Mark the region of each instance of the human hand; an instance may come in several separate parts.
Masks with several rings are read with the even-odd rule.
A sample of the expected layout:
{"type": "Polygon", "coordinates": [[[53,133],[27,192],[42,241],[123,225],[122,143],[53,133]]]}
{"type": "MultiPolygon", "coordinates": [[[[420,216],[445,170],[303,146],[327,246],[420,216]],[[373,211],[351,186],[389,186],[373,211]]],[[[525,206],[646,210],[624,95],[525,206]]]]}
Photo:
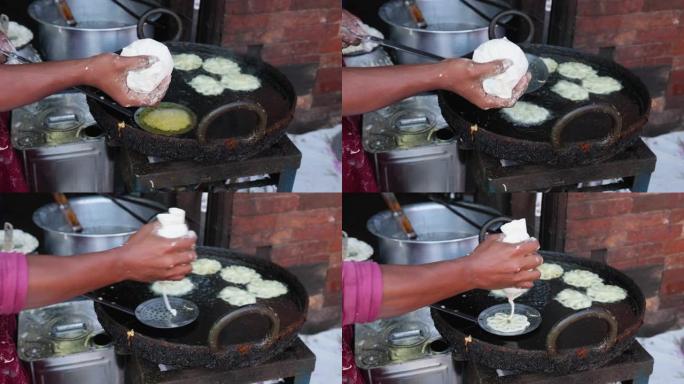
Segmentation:
{"type": "Polygon", "coordinates": [[[343,48],[350,46],[358,45],[362,43],[361,36],[363,36],[367,33],[363,27],[363,23],[355,16],[347,11],[343,9],[342,11],[341,28],[340,26],[342,45],[343,43],[343,48]]]}
{"type": "Polygon", "coordinates": [[[119,267],[125,279],[146,282],[161,280],[180,280],[187,274],[191,272],[192,268],[190,263],[196,259],[196,254],[194,250],[196,239],[195,235],[174,239],[169,239],[158,236],[156,232],[160,225],[156,222],[144,226],[127,241],[119,250],[121,256],[119,260],[119,267]]]}
{"type": "Polygon", "coordinates": [[[482,289],[498,289],[511,287],[526,288],[532,288],[534,280],[540,279],[541,273],[534,268],[543,263],[543,259],[535,252],[540,248],[537,240],[533,239],[516,244],[509,244],[501,241],[502,234],[490,236],[469,255],[462,259],[466,264],[471,280],[472,286],[482,289]]]}
{"type": "Polygon", "coordinates": [[[145,69],[152,65],[156,61],[156,57],[144,56],[124,57],[111,53],[105,53],[86,59],[86,84],[93,86],[101,90],[107,94],[118,103],[124,107],[139,106],[150,106],[158,104],[164,97],[171,81],[171,76],[169,76],[153,91],[149,93],[138,93],[128,88],[127,83],[127,76],[129,71],[145,69]]]}
{"type": "Polygon", "coordinates": [[[442,66],[440,77],[441,81],[440,88],[457,93],[478,107],[484,110],[495,108],[501,108],[512,107],[522,95],[526,89],[532,76],[529,72],[523,76],[514,89],[511,99],[504,99],[487,94],[484,90],[482,84],[484,79],[497,75],[504,72],[511,66],[511,62],[507,60],[498,60],[486,63],[476,63],[471,60],[465,59],[449,59],[436,64],[442,66]]]}

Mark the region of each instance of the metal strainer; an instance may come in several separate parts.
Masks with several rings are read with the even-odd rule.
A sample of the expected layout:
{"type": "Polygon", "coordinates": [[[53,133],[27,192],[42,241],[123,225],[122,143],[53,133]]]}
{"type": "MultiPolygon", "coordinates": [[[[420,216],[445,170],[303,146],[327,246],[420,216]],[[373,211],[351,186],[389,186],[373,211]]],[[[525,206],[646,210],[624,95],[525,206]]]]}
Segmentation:
{"type": "Polygon", "coordinates": [[[134,311],[129,308],[124,307],[115,303],[109,302],[97,297],[89,296],[87,297],[100,304],[119,310],[136,317],[138,321],[150,327],[164,329],[178,328],[189,324],[195,321],[199,315],[199,308],[194,302],[184,299],[176,297],[168,297],[171,307],[178,312],[174,315],[168,311],[161,297],[150,299],[138,305],[134,311]]]}

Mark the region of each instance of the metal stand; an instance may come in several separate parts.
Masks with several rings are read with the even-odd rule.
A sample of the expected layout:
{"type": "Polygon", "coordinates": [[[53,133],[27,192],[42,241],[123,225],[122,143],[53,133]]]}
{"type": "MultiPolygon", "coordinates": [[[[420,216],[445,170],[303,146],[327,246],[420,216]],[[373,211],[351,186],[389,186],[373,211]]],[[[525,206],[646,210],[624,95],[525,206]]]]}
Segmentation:
{"type": "Polygon", "coordinates": [[[623,189],[627,188],[634,192],[647,192],[651,174],[655,170],[656,156],[640,138],[636,144],[610,159],[599,163],[581,166],[559,167],[544,165],[521,164],[503,167],[500,160],[475,150],[469,162],[469,169],[474,171],[474,177],[477,188],[486,193],[497,193],[531,191],[581,191],[585,192],[623,189]],[[624,181],[606,185],[578,188],[577,184],[620,178],[624,181]]]}
{"type": "Polygon", "coordinates": [[[233,190],[270,185],[276,185],[279,192],[291,192],[293,187],[297,170],[301,163],[301,153],[286,135],[279,142],[255,156],[246,160],[240,161],[216,163],[199,163],[192,161],[168,161],[151,163],[145,155],[123,148],[118,164],[122,174],[127,190],[131,192],[148,192],[162,190],[233,190]],[[268,174],[269,179],[224,185],[225,180],[268,174]]]}
{"type": "Polygon", "coordinates": [[[302,384],[308,384],[315,366],[315,355],[298,337],[293,344],[280,354],[268,361],[257,366],[228,370],[200,368],[175,369],[161,372],[157,364],[133,356],[127,368],[126,377],[126,384],[196,384],[200,383],[227,384],[242,384],[284,378],[287,383],[302,384]]]}
{"type": "Polygon", "coordinates": [[[504,376],[499,376],[497,370],[479,365],[470,361],[466,366],[464,382],[476,384],[546,384],[569,383],[594,383],[625,382],[630,380],[636,384],[648,384],[650,376],[653,370],[654,358],[635,340],[632,345],[621,355],[602,367],[579,372],[575,372],[563,375],[540,373],[515,373],[504,376]]]}

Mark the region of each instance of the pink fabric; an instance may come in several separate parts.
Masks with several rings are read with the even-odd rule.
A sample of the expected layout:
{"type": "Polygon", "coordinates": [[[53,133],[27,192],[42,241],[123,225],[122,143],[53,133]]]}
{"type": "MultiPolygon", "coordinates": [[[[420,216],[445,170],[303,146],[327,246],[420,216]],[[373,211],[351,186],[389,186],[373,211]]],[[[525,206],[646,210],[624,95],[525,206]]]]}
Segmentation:
{"type": "Polygon", "coordinates": [[[20,253],[8,253],[0,252],[0,314],[12,314],[17,313],[22,310],[25,305],[28,291],[28,268],[26,256],[20,253]]]}
{"type": "Polygon", "coordinates": [[[375,177],[373,167],[368,156],[363,147],[361,133],[361,119],[358,115],[353,117],[343,117],[342,123],[343,133],[343,192],[378,192],[379,190],[375,177]]]}
{"type": "Polygon", "coordinates": [[[19,312],[25,306],[28,288],[28,268],[26,256],[19,253],[6,253],[0,252],[0,384],[29,384],[30,381],[17,355],[17,349],[15,341],[16,333],[16,319],[14,314],[19,312]]]}
{"type": "Polygon", "coordinates": [[[372,262],[344,262],[342,272],[343,296],[343,325],[358,323],[370,322],[376,320],[379,315],[382,302],[383,286],[382,273],[379,264],[372,262]]]}

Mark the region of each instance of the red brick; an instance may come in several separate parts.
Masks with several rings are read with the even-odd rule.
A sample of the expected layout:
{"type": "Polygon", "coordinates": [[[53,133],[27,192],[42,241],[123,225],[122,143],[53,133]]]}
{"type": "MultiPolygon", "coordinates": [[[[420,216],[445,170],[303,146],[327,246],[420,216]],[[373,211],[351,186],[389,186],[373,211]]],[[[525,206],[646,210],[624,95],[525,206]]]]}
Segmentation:
{"type": "Polygon", "coordinates": [[[292,235],[290,241],[302,241],[320,239],[324,238],[329,239],[337,238],[341,237],[340,227],[335,223],[329,223],[325,224],[321,224],[313,226],[292,229],[292,235]]]}
{"type": "Polygon", "coordinates": [[[669,42],[654,42],[656,43],[651,43],[635,45],[621,46],[616,47],[614,56],[617,61],[624,60],[631,60],[641,58],[653,58],[671,55],[672,44],[669,42]]]}
{"type": "Polygon", "coordinates": [[[337,292],[341,291],[341,286],[342,282],[341,275],[341,267],[335,267],[327,269],[326,284],[326,291],[331,292],[337,292]]]}
{"type": "Polygon", "coordinates": [[[679,70],[684,69],[684,56],[680,56],[673,58],[672,70],[679,70]]]}
{"type": "Polygon", "coordinates": [[[661,293],[667,295],[675,294],[684,293],[684,268],[675,269],[665,270],[663,273],[663,278],[661,288],[661,293]]]}
{"type": "Polygon", "coordinates": [[[278,215],[269,215],[247,216],[238,216],[234,215],[232,222],[232,234],[235,235],[251,234],[274,229],[278,215]]]}
{"type": "Polygon", "coordinates": [[[681,239],[673,241],[665,242],[663,246],[663,252],[667,254],[671,254],[684,253],[684,239],[681,239]]]}
{"type": "Polygon", "coordinates": [[[673,62],[673,58],[668,56],[669,57],[644,57],[632,59],[628,58],[617,60],[616,61],[620,64],[628,68],[652,67],[653,66],[670,66],[673,62]]]}
{"type": "Polygon", "coordinates": [[[684,253],[678,253],[676,254],[670,254],[666,255],[665,261],[665,265],[666,269],[673,269],[684,268],[684,253]]]}
{"type": "Polygon", "coordinates": [[[295,9],[326,8],[329,9],[339,8],[340,4],[339,0],[292,0],[292,8],[295,9]]]}
{"type": "Polygon", "coordinates": [[[341,68],[322,68],[318,70],[316,81],[316,85],[313,93],[324,93],[337,91],[341,90],[342,85],[341,82],[341,68]]]}
{"type": "Polygon", "coordinates": [[[684,8],[684,0],[645,0],[644,2],[643,11],[667,10],[670,9],[680,9],[684,8]]]}
{"type": "Polygon", "coordinates": [[[636,36],[633,42],[637,44],[642,43],[646,43],[658,41],[674,41],[682,37],[683,32],[684,34],[684,29],[674,26],[671,26],[663,28],[655,28],[653,29],[636,31],[636,36]]]}
{"type": "Polygon", "coordinates": [[[277,219],[276,228],[307,228],[320,225],[341,225],[336,214],[335,209],[324,208],[312,210],[292,212],[286,215],[279,215],[277,219]]]}
{"type": "Polygon", "coordinates": [[[299,194],[235,194],[233,205],[233,215],[238,216],[270,214],[293,211],[297,209],[299,200],[299,194]]]}
{"type": "Polygon", "coordinates": [[[638,231],[627,232],[627,244],[633,244],[645,242],[649,242],[668,241],[674,238],[681,236],[682,230],[682,225],[670,225],[666,226],[659,226],[644,228],[638,231]]]}
{"type": "Polygon", "coordinates": [[[588,17],[583,17],[581,16],[577,17],[575,26],[577,34],[584,34],[588,35],[593,33],[605,31],[614,31],[620,29],[624,18],[620,15],[608,15],[610,16],[588,17]]]}
{"type": "Polygon", "coordinates": [[[658,210],[664,210],[678,208],[684,208],[684,194],[664,193],[661,194],[657,193],[641,193],[637,194],[631,194],[634,196],[633,211],[636,212],[640,212],[658,210]]]}
{"type": "Polygon", "coordinates": [[[601,200],[585,202],[581,204],[568,204],[568,218],[571,219],[587,218],[592,217],[605,217],[621,215],[630,212],[632,207],[632,198],[628,195],[616,197],[618,198],[607,200],[601,200]]]}
{"type": "Polygon", "coordinates": [[[641,10],[646,0],[579,0],[577,3],[577,11],[578,15],[586,16],[601,15],[613,15],[637,12],[641,10]]]}
{"type": "Polygon", "coordinates": [[[274,259],[285,258],[289,258],[297,256],[304,258],[308,255],[313,254],[318,254],[327,253],[331,243],[325,239],[322,240],[315,240],[299,242],[292,242],[276,246],[271,249],[271,255],[274,259]]]}
{"type": "Polygon", "coordinates": [[[670,222],[673,223],[684,223],[684,208],[680,208],[678,209],[672,209],[670,212],[670,222]]]}
{"type": "Polygon", "coordinates": [[[662,243],[643,243],[629,246],[625,246],[608,249],[608,261],[614,261],[630,259],[644,260],[648,258],[649,256],[657,254],[662,254],[663,247],[662,243]]]}
{"type": "Polygon", "coordinates": [[[679,26],[681,10],[664,10],[660,11],[645,13],[634,13],[622,16],[623,20],[621,27],[624,29],[646,30],[660,28],[665,28],[671,26],[679,26]]]}
{"type": "Polygon", "coordinates": [[[271,13],[289,10],[291,5],[291,0],[247,0],[249,13],[271,13]]]}
{"type": "Polygon", "coordinates": [[[569,238],[566,242],[566,251],[570,252],[577,251],[588,251],[600,249],[608,249],[623,245],[627,237],[627,232],[622,232],[608,233],[602,232],[594,237],[590,237],[580,236],[576,238],[569,238]]]}
{"type": "Polygon", "coordinates": [[[323,208],[342,208],[342,198],[340,194],[330,193],[305,193],[300,195],[300,209],[303,210],[323,208]]]}

